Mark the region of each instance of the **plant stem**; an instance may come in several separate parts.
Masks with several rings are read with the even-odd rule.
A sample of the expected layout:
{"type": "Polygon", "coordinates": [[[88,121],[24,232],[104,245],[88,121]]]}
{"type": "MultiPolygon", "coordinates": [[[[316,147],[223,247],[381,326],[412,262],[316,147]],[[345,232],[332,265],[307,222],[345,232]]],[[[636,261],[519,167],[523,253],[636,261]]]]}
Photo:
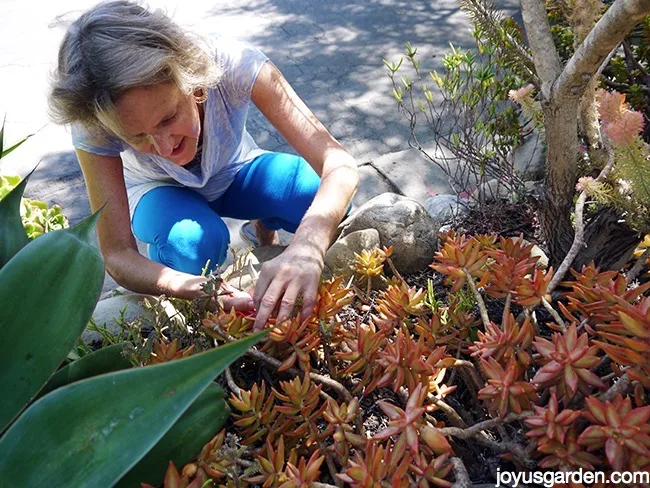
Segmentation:
{"type": "Polygon", "coordinates": [[[392,261],[389,257],[386,257],[386,261],[387,261],[391,270],[396,277],[401,281],[406,284],[406,282],[394,265],[392,261]]]}
{"type": "Polygon", "coordinates": [[[561,328],[562,332],[566,332],[566,325],[565,323],[558,313],[546,299],[542,296],[541,301],[545,309],[551,314],[555,321],[561,328]]]}
{"type": "Polygon", "coordinates": [[[611,386],[607,391],[600,396],[601,401],[612,401],[618,394],[624,396],[626,391],[628,390],[632,382],[626,373],[620,377],[618,381],[611,386]]]}
{"type": "Polygon", "coordinates": [[[227,383],[229,387],[237,397],[241,399],[241,390],[235,382],[230,369],[229,367],[225,369],[225,375],[227,383]]]}
{"type": "Polygon", "coordinates": [[[644,252],[638,259],[632,268],[631,268],[626,277],[627,277],[628,283],[632,283],[643,269],[647,260],[650,256],[650,246],[644,252]]]}
{"type": "Polygon", "coordinates": [[[477,301],[481,317],[484,327],[489,328],[490,321],[485,303],[480,293],[477,288],[473,278],[469,272],[464,268],[463,269],[468,283],[477,301]]]}
{"type": "Polygon", "coordinates": [[[454,476],[456,481],[453,485],[453,488],[471,488],[471,482],[466,468],[463,462],[460,458],[456,457],[452,457],[450,460],[452,464],[454,476]]]}
{"type": "Polygon", "coordinates": [[[439,429],[442,434],[456,437],[467,440],[473,438],[484,430],[492,428],[501,425],[525,419],[533,412],[524,412],[520,414],[510,413],[503,418],[498,418],[486,420],[478,423],[466,428],[450,427],[446,427],[439,429]]]}

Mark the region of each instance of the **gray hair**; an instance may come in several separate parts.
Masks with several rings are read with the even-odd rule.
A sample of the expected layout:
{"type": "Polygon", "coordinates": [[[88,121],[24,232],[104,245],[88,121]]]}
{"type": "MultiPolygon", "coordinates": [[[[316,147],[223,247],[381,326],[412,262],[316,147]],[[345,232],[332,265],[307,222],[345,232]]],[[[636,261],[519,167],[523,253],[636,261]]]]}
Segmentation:
{"type": "Polygon", "coordinates": [[[203,95],[196,98],[201,103],[207,95],[207,89],[218,83],[222,69],[215,63],[205,40],[186,31],[175,23],[160,10],[151,11],[137,3],[125,0],[114,0],[101,3],[85,12],[69,26],[59,50],[58,64],[52,76],[49,98],[50,116],[58,123],[80,123],[89,129],[104,130],[124,139],[121,125],[116,117],[114,103],[121,94],[133,87],[172,82],[185,94],[194,94],[199,90],[203,95]]]}

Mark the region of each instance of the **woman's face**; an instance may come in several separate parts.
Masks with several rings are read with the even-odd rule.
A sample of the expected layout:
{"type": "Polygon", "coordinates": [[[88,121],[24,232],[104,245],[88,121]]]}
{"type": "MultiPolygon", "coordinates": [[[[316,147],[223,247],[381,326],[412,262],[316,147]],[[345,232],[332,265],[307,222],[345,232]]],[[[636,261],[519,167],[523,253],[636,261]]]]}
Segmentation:
{"type": "Polygon", "coordinates": [[[158,155],[178,165],[184,165],[192,161],[196,153],[201,130],[201,124],[199,108],[193,96],[183,94],[172,82],[161,84],[131,88],[122,94],[115,103],[117,117],[120,121],[128,143],[138,151],[158,155]]]}

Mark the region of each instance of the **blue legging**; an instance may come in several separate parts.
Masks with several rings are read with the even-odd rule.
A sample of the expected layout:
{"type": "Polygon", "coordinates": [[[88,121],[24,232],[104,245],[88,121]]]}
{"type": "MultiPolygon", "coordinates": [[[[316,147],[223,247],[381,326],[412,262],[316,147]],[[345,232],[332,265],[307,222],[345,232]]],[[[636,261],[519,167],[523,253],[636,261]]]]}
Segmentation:
{"type": "Polygon", "coordinates": [[[175,270],[199,275],[209,259],[211,269],[225,261],[230,240],[228,228],[221,217],[229,217],[239,219],[261,219],[265,227],[276,230],[281,229],[294,233],[311,203],[320,183],[320,178],[303,158],[293,155],[281,153],[266,153],[259,156],[241,169],[226,192],[217,200],[210,202],[193,190],[188,188],[169,186],[158,187],[146,193],[137,204],[133,217],[132,226],[136,237],[149,245],[149,258],[175,270]]]}

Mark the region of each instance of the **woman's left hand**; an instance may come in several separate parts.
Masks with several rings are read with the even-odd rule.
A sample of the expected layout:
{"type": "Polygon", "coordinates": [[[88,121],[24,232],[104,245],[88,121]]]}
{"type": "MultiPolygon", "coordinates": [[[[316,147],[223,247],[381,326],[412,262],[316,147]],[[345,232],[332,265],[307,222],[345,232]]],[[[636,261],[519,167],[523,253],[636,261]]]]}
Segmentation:
{"type": "Polygon", "coordinates": [[[290,317],[298,297],[302,296],[301,318],[305,320],[311,313],[315,305],[318,286],[323,268],[323,259],[321,251],[309,242],[294,241],[281,255],[263,265],[254,292],[254,300],[257,311],[254,330],[259,331],[266,325],[274,310],[279,306],[277,317],[277,324],[290,317]]]}

